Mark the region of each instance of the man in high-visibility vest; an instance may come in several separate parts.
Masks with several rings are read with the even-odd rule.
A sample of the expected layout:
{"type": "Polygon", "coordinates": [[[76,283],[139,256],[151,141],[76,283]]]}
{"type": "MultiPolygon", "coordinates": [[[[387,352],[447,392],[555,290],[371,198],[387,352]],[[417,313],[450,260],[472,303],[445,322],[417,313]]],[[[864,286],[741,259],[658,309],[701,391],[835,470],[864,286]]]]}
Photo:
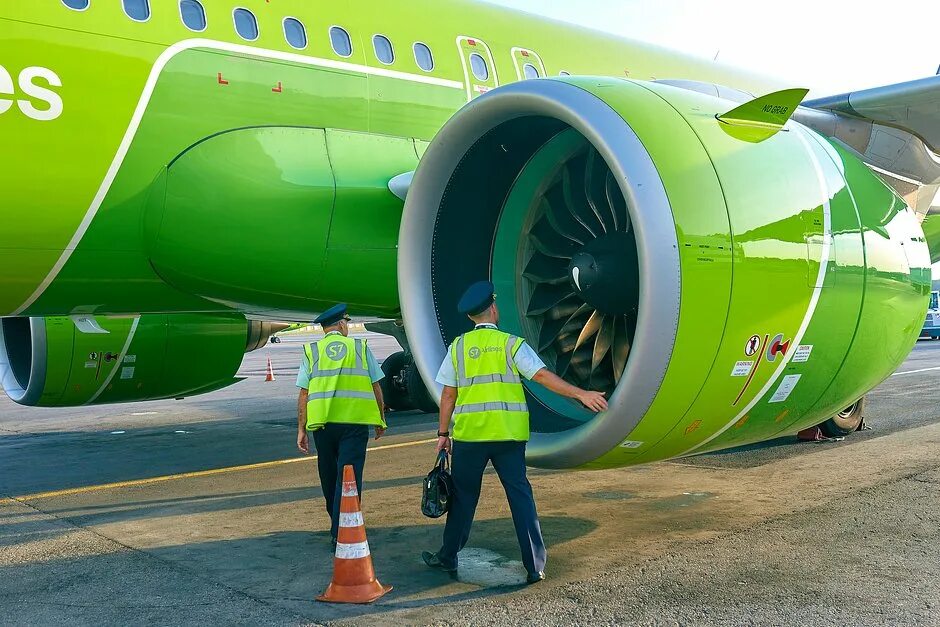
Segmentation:
{"type": "Polygon", "coordinates": [[[529,435],[529,418],[522,378],[533,380],[561,395],[576,399],[595,413],[608,409],[604,394],[581,389],[568,383],[550,371],[524,340],[498,330],[499,313],[492,283],[484,281],[471,285],[461,299],[457,308],[475,323],[475,328],[457,339],[451,346],[436,379],[443,387],[437,449],[452,451],[452,474],[455,491],[447,517],[442,547],[437,553],[425,552],[421,555],[427,564],[456,576],[458,555],[468,540],[481,488],[482,475],[488,463],[492,463],[506,492],[529,584],[544,580],[546,553],[531,487],[526,475],[525,450],[529,435]],[[454,420],[453,443],[449,429],[452,416],[454,420]]]}
{"type": "Polygon", "coordinates": [[[313,438],[318,458],[318,471],[327,510],[331,518],[331,538],[335,546],[338,530],[344,465],[353,465],[360,495],[370,426],[374,427],[376,440],[383,435],[387,427],[384,416],[384,402],[379,382],[384,376],[365,339],[349,338],[347,306],[340,303],[324,313],[314,321],[323,326],[324,339],[304,346],[304,358],[295,384],[299,387],[297,447],[305,454],[310,454],[309,439],[313,438]]]}

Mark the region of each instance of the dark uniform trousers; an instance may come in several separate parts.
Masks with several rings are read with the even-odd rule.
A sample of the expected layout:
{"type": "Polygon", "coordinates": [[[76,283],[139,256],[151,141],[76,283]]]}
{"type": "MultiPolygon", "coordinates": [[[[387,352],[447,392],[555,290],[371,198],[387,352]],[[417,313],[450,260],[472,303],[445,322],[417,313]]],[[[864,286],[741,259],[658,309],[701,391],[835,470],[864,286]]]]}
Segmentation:
{"type": "Polygon", "coordinates": [[[531,573],[544,571],[547,556],[531,486],[526,476],[525,453],[526,442],[462,442],[454,441],[452,452],[452,474],[455,492],[448,514],[444,532],[443,546],[437,555],[446,568],[457,568],[457,555],[467,543],[481,490],[482,477],[488,462],[492,462],[506,493],[525,568],[531,573]]]}
{"type": "Polygon", "coordinates": [[[362,494],[362,477],[369,437],[369,426],[361,425],[328,423],[323,428],[311,432],[318,457],[318,470],[322,490],[326,503],[326,508],[332,520],[331,537],[335,539],[338,533],[339,515],[342,494],[343,470],[345,465],[353,465],[358,489],[362,494]]]}

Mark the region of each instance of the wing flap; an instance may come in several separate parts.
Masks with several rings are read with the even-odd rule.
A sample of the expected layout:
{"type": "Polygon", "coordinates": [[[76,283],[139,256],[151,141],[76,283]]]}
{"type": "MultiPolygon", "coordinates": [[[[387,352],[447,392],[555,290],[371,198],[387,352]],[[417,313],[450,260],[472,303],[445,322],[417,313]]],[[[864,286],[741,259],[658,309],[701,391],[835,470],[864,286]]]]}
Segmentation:
{"type": "Polygon", "coordinates": [[[903,129],[920,138],[933,153],[940,153],[940,75],[922,79],[822,98],[806,102],[805,106],[871,120],[877,123],[903,129]]]}

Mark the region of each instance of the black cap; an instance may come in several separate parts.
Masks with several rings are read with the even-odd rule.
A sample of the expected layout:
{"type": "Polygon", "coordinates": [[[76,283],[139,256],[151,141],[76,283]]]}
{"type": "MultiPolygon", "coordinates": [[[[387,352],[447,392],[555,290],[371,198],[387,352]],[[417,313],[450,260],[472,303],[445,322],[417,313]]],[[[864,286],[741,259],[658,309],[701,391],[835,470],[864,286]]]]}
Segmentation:
{"type": "Polygon", "coordinates": [[[472,285],[465,291],[458,304],[458,311],[463,314],[470,316],[474,316],[483,312],[495,302],[495,287],[493,283],[489,281],[480,281],[472,285]]]}
{"type": "Polygon", "coordinates": [[[331,326],[337,323],[345,317],[347,312],[347,305],[344,303],[340,303],[323,312],[314,322],[325,327],[331,326]]]}

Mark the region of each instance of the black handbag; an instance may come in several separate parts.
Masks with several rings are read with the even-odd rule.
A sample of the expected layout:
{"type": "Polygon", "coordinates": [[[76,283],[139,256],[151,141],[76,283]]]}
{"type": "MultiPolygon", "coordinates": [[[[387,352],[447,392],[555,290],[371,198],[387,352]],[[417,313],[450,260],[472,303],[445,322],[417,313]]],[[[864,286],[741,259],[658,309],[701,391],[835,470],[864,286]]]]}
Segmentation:
{"type": "Polygon", "coordinates": [[[426,517],[437,519],[441,517],[448,512],[454,492],[453,481],[450,471],[449,457],[446,451],[442,450],[439,454],[435,465],[424,481],[421,510],[426,517]]]}

